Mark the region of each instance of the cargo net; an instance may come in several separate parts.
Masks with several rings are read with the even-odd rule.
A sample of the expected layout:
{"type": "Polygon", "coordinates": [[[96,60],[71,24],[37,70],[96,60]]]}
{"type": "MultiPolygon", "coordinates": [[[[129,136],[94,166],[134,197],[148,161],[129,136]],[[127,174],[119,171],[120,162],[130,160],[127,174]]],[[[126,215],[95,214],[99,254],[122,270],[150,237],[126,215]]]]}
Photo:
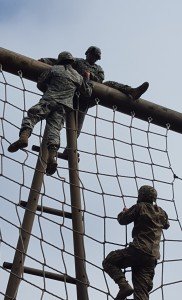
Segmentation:
{"type": "MultiPolygon", "coordinates": [[[[148,122],[137,120],[133,112],[128,116],[122,114],[117,111],[117,107],[113,107],[113,111],[98,105],[100,100],[96,99],[95,106],[88,111],[82,131],[78,141],[78,151],[80,155],[79,172],[84,230],[84,241],[86,257],[86,268],[89,284],[88,289],[89,299],[106,300],[114,299],[118,291],[116,284],[103,272],[102,261],[111,250],[121,249],[127,246],[131,240],[132,225],[120,226],[117,221],[117,214],[123,210],[124,206],[129,207],[136,203],[139,186],[146,184],[152,185],[158,190],[158,204],[168,212],[171,228],[163,233],[161,241],[161,258],[156,268],[156,274],[154,280],[154,287],[150,295],[150,299],[169,300],[174,296],[180,298],[182,283],[182,231],[177,203],[178,193],[175,195],[176,185],[181,190],[179,177],[175,175],[172,168],[168,151],[169,125],[164,128],[160,128],[152,124],[152,120],[149,115],[148,122]]],[[[1,282],[0,292],[1,296],[5,296],[10,270],[4,266],[4,262],[13,262],[21,225],[25,210],[22,201],[27,201],[38,155],[38,153],[32,150],[32,145],[40,146],[45,125],[44,121],[36,125],[33,133],[29,140],[29,146],[25,149],[12,154],[7,151],[8,145],[17,139],[22,118],[26,113],[27,109],[39,101],[41,96],[34,83],[23,79],[20,71],[16,76],[1,72],[0,89],[1,128],[1,201],[0,218],[1,256],[0,274],[1,282]]],[[[23,273],[16,300],[25,300],[40,299],[49,300],[53,299],[72,300],[77,298],[76,285],[63,281],[57,281],[46,277],[45,272],[69,276],[75,278],[72,221],[69,217],[71,212],[70,191],[67,161],[58,158],[58,171],[52,176],[44,176],[42,188],[39,201],[40,211],[36,211],[35,220],[24,265],[42,271],[43,277],[23,273]],[[66,212],[63,217],[50,214],[43,211],[43,206],[66,212]]],[[[59,152],[63,151],[66,145],[65,127],[61,133],[61,146],[59,152]]],[[[131,269],[126,269],[126,276],[131,284],[131,269]]]]}

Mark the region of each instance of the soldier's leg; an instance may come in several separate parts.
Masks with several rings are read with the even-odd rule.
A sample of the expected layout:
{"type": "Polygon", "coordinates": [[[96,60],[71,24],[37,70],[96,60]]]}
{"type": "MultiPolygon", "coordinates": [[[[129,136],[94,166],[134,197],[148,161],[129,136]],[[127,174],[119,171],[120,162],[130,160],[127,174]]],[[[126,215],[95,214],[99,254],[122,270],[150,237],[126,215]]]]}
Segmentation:
{"type": "Polygon", "coordinates": [[[53,108],[54,108],[55,104],[53,101],[45,100],[46,99],[41,99],[38,103],[30,108],[27,112],[27,117],[26,117],[23,119],[20,132],[25,128],[28,128],[32,131],[34,127],[38,122],[47,118],[53,108]]]}
{"type": "Polygon", "coordinates": [[[114,299],[125,299],[125,298],[133,293],[133,290],[126,280],[124,273],[121,269],[124,268],[130,267],[133,263],[134,260],[133,255],[133,250],[129,247],[121,250],[112,251],[111,254],[110,252],[103,262],[103,268],[106,273],[114,280],[116,284],[118,284],[120,290],[116,298],[114,299]]]}
{"type": "Polygon", "coordinates": [[[84,123],[85,117],[88,111],[88,109],[87,107],[84,111],[80,111],[76,112],[77,116],[76,114],[76,118],[77,134],[77,138],[78,138],[80,134],[84,123]]]}
{"type": "Polygon", "coordinates": [[[103,83],[105,85],[118,90],[124,93],[127,93],[127,90],[131,88],[130,86],[122,84],[123,83],[119,83],[114,81],[107,81],[103,83]]]}
{"type": "Polygon", "coordinates": [[[42,99],[38,103],[30,108],[27,112],[27,117],[24,117],[22,121],[21,127],[19,135],[19,139],[13,143],[8,147],[8,151],[11,152],[15,152],[28,146],[28,139],[31,134],[34,127],[37,122],[46,118],[46,117],[50,112],[51,107],[50,106],[48,102],[42,99]]]}
{"type": "Polygon", "coordinates": [[[153,286],[153,280],[155,272],[154,272],[156,264],[156,260],[152,259],[148,261],[149,262],[145,261],[145,265],[141,266],[136,266],[132,267],[132,280],[134,288],[134,299],[137,300],[149,300],[149,292],[152,290],[153,286]]]}
{"type": "Polygon", "coordinates": [[[46,120],[47,128],[47,138],[48,156],[46,172],[47,175],[51,175],[55,173],[57,169],[57,163],[56,159],[57,155],[57,152],[60,146],[60,132],[64,125],[66,113],[64,108],[62,105],[58,105],[56,110],[52,111],[49,115],[46,120]]]}
{"type": "MultiPolygon", "coordinates": [[[[85,117],[87,113],[89,108],[88,99],[80,95],[80,97],[75,99],[77,99],[77,104],[74,105],[75,111],[76,128],[77,130],[77,138],[78,138],[80,134],[84,123],[85,117]]],[[[68,148],[66,147],[63,153],[63,154],[66,158],[68,155],[68,148]]]]}
{"type": "Polygon", "coordinates": [[[143,93],[145,93],[149,86],[149,83],[147,82],[145,82],[139,86],[135,88],[130,87],[132,86],[124,85],[124,84],[113,81],[108,81],[103,83],[108,86],[116,89],[120,91],[128,96],[133,100],[136,100],[140,98],[143,93]]]}
{"type": "MultiPolygon", "coordinates": [[[[124,249],[122,250],[117,250],[110,252],[104,260],[102,265],[105,272],[118,284],[121,282],[119,281],[125,280],[125,276],[121,268],[128,267],[128,264],[123,266],[123,264],[124,260],[126,264],[126,258],[127,256],[124,250],[126,250],[124,249]]],[[[130,264],[129,265],[130,267],[130,264]]]]}

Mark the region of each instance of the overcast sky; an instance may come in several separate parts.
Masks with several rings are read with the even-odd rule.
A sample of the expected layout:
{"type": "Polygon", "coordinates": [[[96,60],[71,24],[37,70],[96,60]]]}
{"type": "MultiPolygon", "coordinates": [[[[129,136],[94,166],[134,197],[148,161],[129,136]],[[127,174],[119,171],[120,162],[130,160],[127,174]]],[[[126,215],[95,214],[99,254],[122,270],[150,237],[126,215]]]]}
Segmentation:
{"type": "MultiPolygon", "coordinates": [[[[142,98],[182,113],[181,77],[182,63],[182,0],[176,0],[115,0],[111,1],[103,0],[30,0],[0,0],[0,27],[1,47],[5,48],[35,59],[42,57],[56,57],[62,51],[67,50],[77,57],[85,57],[85,49],[94,44],[102,49],[102,58],[99,62],[105,72],[105,79],[118,81],[135,87],[145,81],[149,81],[150,87],[142,98]]],[[[182,136],[172,131],[169,135],[169,148],[174,172],[182,178],[181,163],[182,136]]],[[[176,197],[180,208],[181,186],[177,186],[176,197]]],[[[174,293],[174,296],[179,298],[181,296],[174,293]]]]}

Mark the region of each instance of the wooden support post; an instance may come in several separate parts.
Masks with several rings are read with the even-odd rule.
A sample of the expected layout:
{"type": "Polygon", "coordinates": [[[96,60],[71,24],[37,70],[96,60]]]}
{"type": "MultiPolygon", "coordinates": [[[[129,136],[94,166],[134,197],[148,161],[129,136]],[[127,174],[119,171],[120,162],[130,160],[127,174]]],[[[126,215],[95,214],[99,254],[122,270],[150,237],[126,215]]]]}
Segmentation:
{"type": "Polygon", "coordinates": [[[75,116],[74,111],[70,111],[72,112],[67,113],[66,120],[67,143],[68,149],[68,162],[69,166],[70,188],[71,197],[72,213],[73,235],[74,246],[75,264],[76,277],[77,293],[77,300],[88,300],[88,294],[87,289],[88,281],[86,272],[85,259],[84,242],[83,238],[84,232],[82,216],[81,205],[80,187],[78,169],[77,141],[77,135],[75,123],[75,116]]]}
{"type": "Polygon", "coordinates": [[[38,202],[41,189],[44,175],[45,167],[46,169],[47,155],[48,153],[46,143],[46,128],[43,139],[41,150],[37,162],[31,187],[27,204],[27,208],[25,212],[21,228],[20,229],[20,234],[15,253],[11,271],[6,291],[5,298],[3,299],[7,300],[12,299],[12,300],[16,299],[18,289],[21,279],[22,274],[24,269],[24,263],[28,247],[32,229],[38,202]]]}

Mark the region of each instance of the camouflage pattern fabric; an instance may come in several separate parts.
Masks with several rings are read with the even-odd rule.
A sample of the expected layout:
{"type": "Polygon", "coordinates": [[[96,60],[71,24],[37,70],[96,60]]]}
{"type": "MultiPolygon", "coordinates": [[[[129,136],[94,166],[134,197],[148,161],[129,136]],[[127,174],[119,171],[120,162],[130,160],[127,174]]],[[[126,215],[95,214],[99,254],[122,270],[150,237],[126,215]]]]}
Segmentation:
{"type": "Polygon", "coordinates": [[[110,252],[103,262],[103,267],[105,272],[114,280],[117,285],[118,283],[120,290],[126,279],[124,273],[121,269],[128,268],[126,267],[131,267],[132,273],[132,279],[134,291],[134,300],[149,300],[149,293],[153,287],[153,282],[154,272],[156,264],[156,260],[155,258],[144,253],[138,250],[133,247],[129,246],[127,248],[110,252]]]}
{"type": "MultiPolygon", "coordinates": [[[[107,81],[103,83],[104,77],[104,72],[100,65],[94,64],[95,65],[90,65],[86,59],[78,58],[76,58],[73,67],[77,72],[83,76],[83,75],[86,70],[90,71],[91,75],[90,79],[96,82],[101,83],[102,83],[108,86],[116,89],[122,92],[127,95],[128,95],[129,91],[127,90],[131,88],[131,87],[127,85],[113,81],[107,81]]],[[[89,108],[90,108],[96,105],[96,104],[95,100],[86,97],[81,95],[78,100],[77,106],[78,112],[78,128],[77,135],[78,137],[80,133],[83,126],[84,120],[89,108]]],[[[40,61],[46,63],[50,65],[54,65],[57,64],[57,59],[51,58],[41,58],[40,61]]]]}
{"type": "MultiPolygon", "coordinates": [[[[94,64],[95,65],[90,65],[86,59],[78,58],[76,58],[74,63],[72,66],[79,74],[83,76],[84,75],[84,71],[87,70],[91,72],[91,77],[90,79],[97,82],[102,83],[104,79],[104,72],[100,65],[94,64]]],[[[52,65],[52,66],[57,64],[57,59],[51,58],[42,58],[38,60],[47,64],[52,65]]]]}
{"type": "Polygon", "coordinates": [[[92,92],[92,89],[91,84],[89,84],[83,80],[83,78],[78,72],[73,69],[71,65],[63,66],[65,65],[56,65],[52,67],[50,71],[43,73],[38,82],[39,86],[40,86],[42,82],[42,85],[46,86],[46,88],[45,93],[44,93],[42,98],[48,100],[52,100],[53,98],[56,102],[66,106],[72,109],[73,107],[73,97],[75,93],[76,90],[83,94],[85,96],[90,97],[92,92]]]}
{"type": "Polygon", "coordinates": [[[76,58],[75,63],[74,61],[73,67],[77,72],[83,76],[85,70],[86,70],[90,71],[91,75],[91,77],[90,79],[96,82],[102,83],[104,79],[104,72],[100,65],[95,64],[91,65],[90,65],[87,60],[80,58],[76,58]]]}
{"type": "Polygon", "coordinates": [[[28,111],[28,116],[23,119],[21,128],[20,132],[29,127],[32,131],[36,123],[45,118],[48,126],[48,147],[55,145],[58,149],[60,145],[60,131],[64,125],[65,117],[65,109],[73,109],[73,97],[76,90],[86,96],[91,96],[92,91],[92,87],[89,83],[84,81],[82,76],[75,71],[70,65],[57,65],[52,67],[50,71],[43,73],[39,79],[38,84],[41,88],[46,90],[39,103],[32,107],[28,111]]]}
{"type": "Polygon", "coordinates": [[[158,259],[160,258],[159,247],[161,235],[163,229],[168,229],[169,226],[168,217],[165,211],[161,207],[145,202],[140,202],[130,208],[126,211],[121,212],[117,217],[119,224],[124,225],[134,222],[134,227],[132,233],[133,240],[131,245],[145,253],[150,255],[158,259]]]}
{"type": "MultiPolygon", "coordinates": [[[[87,62],[87,60],[79,58],[76,58],[75,63],[74,61],[73,67],[79,74],[83,75],[85,70],[90,71],[90,79],[96,82],[102,83],[102,82],[104,79],[104,72],[102,68],[98,65],[97,64],[91,65],[87,62]]],[[[80,95],[77,105],[78,109],[78,127],[77,136],[79,136],[84,122],[85,116],[87,113],[89,108],[90,108],[96,105],[96,104],[95,100],[89,98],[82,95],[80,95]]]]}
{"type": "Polygon", "coordinates": [[[45,63],[52,66],[57,64],[57,59],[53,58],[41,58],[37,60],[44,63],[45,63]]]}
{"type": "Polygon", "coordinates": [[[115,89],[122,92],[123,93],[127,95],[129,94],[129,90],[131,89],[131,86],[125,85],[124,84],[113,81],[107,81],[103,83],[105,85],[115,89]]]}
{"type": "Polygon", "coordinates": [[[50,148],[54,148],[58,150],[60,146],[60,132],[64,125],[66,112],[64,106],[58,103],[53,100],[49,101],[44,99],[41,99],[38,103],[29,109],[27,113],[27,117],[23,118],[20,133],[20,135],[22,131],[27,128],[31,129],[31,133],[36,124],[40,121],[44,119],[46,119],[47,131],[47,147],[50,148]]]}
{"type": "MultiPolygon", "coordinates": [[[[104,79],[104,72],[100,66],[96,64],[92,65],[89,64],[85,59],[77,58],[76,57],[74,64],[72,65],[75,70],[80,74],[83,75],[86,70],[90,71],[91,73],[91,80],[101,83],[104,79]]],[[[75,108],[78,110],[77,117],[78,122],[77,127],[77,136],[79,136],[82,128],[83,126],[84,120],[89,108],[95,106],[96,102],[89,97],[81,94],[79,98],[80,99],[76,99],[75,104],[75,108]]],[[[41,58],[39,61],[46,63],[50,65],[56,65],[57,63],[57,59],[51,58],[41,58]]],[[[46,88],[44,85],[41,89],[39,81],[38,83],[38,87],[41,91],[45,92],[46,88]]],[[[42,83],[41,86],[43,86],[42,83]]]]}
{"type": "MultiPolygon", "coordinates": [[[[106,273],[122,288],[122,283],[125,279],[124,273],[122,272],[121,268],[131,267],[132,273],[132,280],[134,288],[134,300],[149,300],[149,292],[152,288],[153,284],[154,271],[157,260],[160,256],[159,248],[162,231],[164,229],[168,229],[170,225],[169,224],[168,217],[165,211],[160,207],[149,202],[141,201],[130,208],[118,214],[117,221],[122,225],[126,225],[134,221],[134,226],[132,232],[132,236],[133,240],[127,248],[125,249],[113,251],[107,256],[103,262],[103,267],[106,273]]],[[[141,200],[147,200],[146,195],[156,201],[157,193],[154,188],[147,186],[143,186],[139,192],[139,194],[145,195],[141,200]]]]}

